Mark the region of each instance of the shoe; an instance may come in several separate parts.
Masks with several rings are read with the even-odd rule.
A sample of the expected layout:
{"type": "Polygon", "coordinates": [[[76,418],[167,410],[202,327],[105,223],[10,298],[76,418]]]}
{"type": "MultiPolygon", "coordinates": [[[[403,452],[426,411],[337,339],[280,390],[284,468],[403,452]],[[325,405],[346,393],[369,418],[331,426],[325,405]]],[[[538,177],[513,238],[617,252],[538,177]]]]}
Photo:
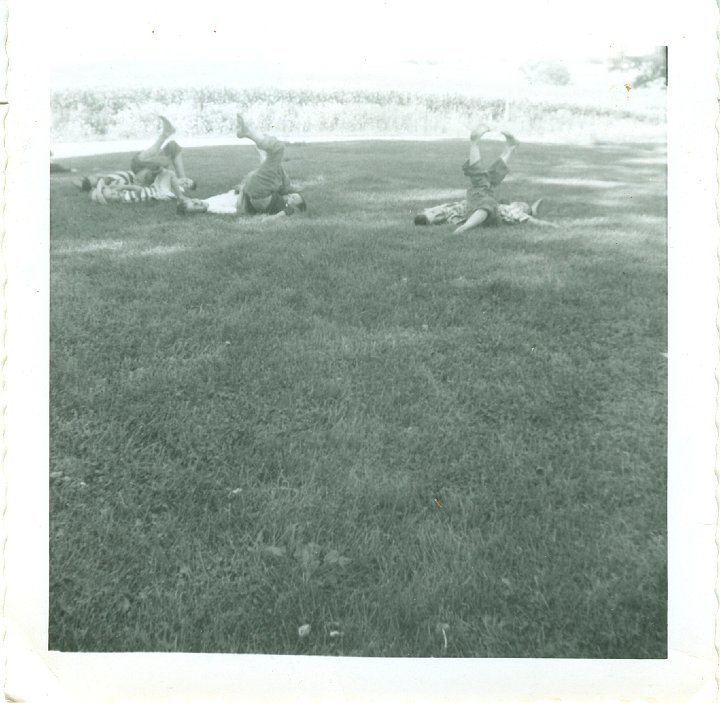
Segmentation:
{"type": "Polygon", "coordinates": [[[414,224],[417,225],[428,225],[429,221],[426,215],[424,214],[419,214],[415,216],[414,220],[414,224]]]}
{"type": "Polygon", "coordinates": [[[537,217],[539,210],[540,206],[544,199],[542,198],[541,198],[532,203],[532,204],[530,208],[530,212],[533,217],[537,217]]]}

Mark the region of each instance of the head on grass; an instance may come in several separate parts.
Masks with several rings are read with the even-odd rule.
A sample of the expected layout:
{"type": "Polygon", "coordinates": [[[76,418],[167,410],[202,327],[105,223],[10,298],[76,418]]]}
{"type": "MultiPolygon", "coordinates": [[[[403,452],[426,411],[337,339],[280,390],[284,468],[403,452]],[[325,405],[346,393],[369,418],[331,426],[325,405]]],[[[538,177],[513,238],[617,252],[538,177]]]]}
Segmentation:
{"type": "Polygon", "coordinates": [[[197,189],[197,183],[193,179],[186,177],[178,178],[178,182],[183,191],[193,191],[197,189]]]}
{"type": "Polygon", "coordinates": [[[307,209],[307,204],[303,197],[300,193],[291,193],[284,196],[285,204],[285,212],[289,215],[298,212],[305,212],[307,209]]]}
{"type": "Polygon", "coordinates": [[[185,199],[178,203],[177,208],[178,214],[186,215],[190,214],[205,213],[208,209],[208,204],[203,200],[195,198],[185,199]]]}
{"type": "Polygon", "coordinates": [[[509,203],[508,207],[521,212],[530,216],[531,212],[531,207],[529,203],[522,201],[514,201],[509,203]]]}

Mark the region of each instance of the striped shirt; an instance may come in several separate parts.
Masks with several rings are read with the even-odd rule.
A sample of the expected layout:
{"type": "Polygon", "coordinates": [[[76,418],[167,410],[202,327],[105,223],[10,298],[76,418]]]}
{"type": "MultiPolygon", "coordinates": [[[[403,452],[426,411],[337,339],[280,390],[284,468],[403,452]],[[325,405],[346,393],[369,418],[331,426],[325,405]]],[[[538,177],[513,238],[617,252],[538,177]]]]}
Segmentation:
{"type": "Polygon", "coordinates": [[[106,174],[97,179],[109,186],[116,185],[131,185],[135,183],[135,174],[131,171],[119,171],[106,174]]]}
{"type": "Polygon", "coordinates": [[[157,201],[173,199],[175,196],[170,192],[164,189],[160,189],[156,184],[149,186],[144,186],[139,190],[125,190],[119,191],[120,201],[130,203],[137,203],[151,201],[157,201]]]}

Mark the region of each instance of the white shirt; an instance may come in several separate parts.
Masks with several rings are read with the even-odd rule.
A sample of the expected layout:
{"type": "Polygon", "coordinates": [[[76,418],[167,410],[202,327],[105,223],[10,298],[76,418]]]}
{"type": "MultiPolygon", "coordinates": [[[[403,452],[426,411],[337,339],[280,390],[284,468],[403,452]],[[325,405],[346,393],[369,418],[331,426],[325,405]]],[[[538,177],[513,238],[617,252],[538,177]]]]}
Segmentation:
{"type": "Polygon", "coordinates": [[[203,200],[208,206],[207,212],[213,214],[237,214],[240,196],[234,189],[227,192],[210,197],[203,200]]]}

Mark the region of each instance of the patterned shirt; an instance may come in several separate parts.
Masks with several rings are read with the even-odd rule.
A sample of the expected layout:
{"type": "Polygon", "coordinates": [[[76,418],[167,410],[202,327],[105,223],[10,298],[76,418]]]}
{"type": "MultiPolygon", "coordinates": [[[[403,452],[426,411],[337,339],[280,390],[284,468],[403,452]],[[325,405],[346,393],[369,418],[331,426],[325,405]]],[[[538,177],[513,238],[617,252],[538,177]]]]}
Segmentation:
{"type": "Polygon", "coordinates": [[[526,222],[529,219],[530,215],[527,211],[528,207],[525,203],[515,202],[508,204],[498,204],[498,215],[503,222],[509,224],[514,224],[526,222]]]}
{"type": "Polygon", "coordinates": [[[119,171],[104,175],[98,179],[108,186],[117,185],[131,185],[135,183],[135,174],[131,171],[119,171]]]}
{"type": "MultiPolygon", "coordinates": [[[[441,224],[446,223],[459,224],[465,221],[467,217],[466,209],[467,209],[466,201],[458,201],[443,204],[425,209],[420,213],[427,218],[427,224],[441,224]]],[[[528,221],[530,208],[526,203],[518,202],[513,202],[509,204],[497,204],[498,216],[503,223],[510,224],[516,224],[528,221]]]]}

